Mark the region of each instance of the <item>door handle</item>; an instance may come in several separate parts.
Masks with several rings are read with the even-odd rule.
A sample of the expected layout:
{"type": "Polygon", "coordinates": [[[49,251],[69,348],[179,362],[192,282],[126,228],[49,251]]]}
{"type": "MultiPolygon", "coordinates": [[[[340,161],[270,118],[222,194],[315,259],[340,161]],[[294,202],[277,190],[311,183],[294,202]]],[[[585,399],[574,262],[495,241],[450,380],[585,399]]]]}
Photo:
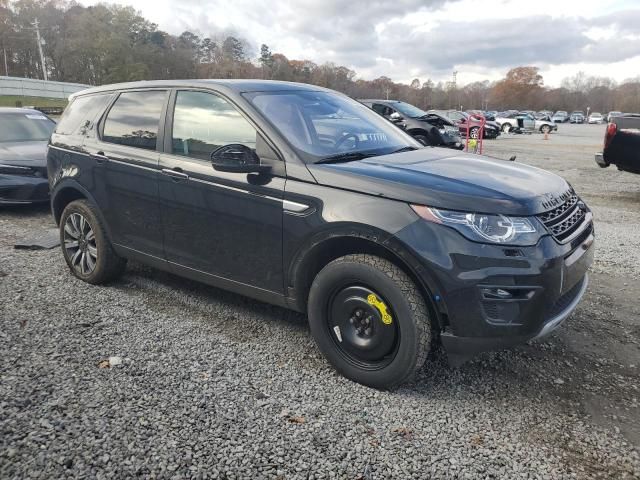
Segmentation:
{"type": "Polygon", "coordinates": [[[102,164],[108,161],[109,161],[109,157],[108,157],[101,151],[100,151],[95,154],[91,154],[91,158],[93,158],[98,164],[102,164]]]}
{"type": "Polygon", "coordinates": [[[172,177],[172,179],[179,180],[186,180],[189,178],[188,174],[184,173],[184,172],[173,169],[162,169],[162,173],[165,175],[172,177]]]}

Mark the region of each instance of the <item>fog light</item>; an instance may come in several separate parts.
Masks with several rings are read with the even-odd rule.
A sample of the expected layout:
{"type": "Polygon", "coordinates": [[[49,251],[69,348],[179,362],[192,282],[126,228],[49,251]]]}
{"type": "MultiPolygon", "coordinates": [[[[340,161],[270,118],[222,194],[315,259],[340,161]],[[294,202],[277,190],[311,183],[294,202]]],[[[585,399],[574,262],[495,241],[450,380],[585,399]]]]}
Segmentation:
{"type": "Polygon", "coordinates": [[[481,291],[485,299],[508,299],[513,298],[513,295],[509,292],[503,289],[499,288],[482,288],[481,291]]]}

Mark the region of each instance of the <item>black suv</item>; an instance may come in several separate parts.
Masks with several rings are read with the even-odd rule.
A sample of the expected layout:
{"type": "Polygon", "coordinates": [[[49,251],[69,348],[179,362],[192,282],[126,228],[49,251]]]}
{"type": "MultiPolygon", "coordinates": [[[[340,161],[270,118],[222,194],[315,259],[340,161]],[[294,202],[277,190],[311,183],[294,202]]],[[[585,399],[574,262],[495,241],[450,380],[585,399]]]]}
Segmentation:
{"type": "Polygon", "coordinates": [[[450,120],[436,113],[424,111],[410,104],[401,101],[393,100],[361,99],[359,101],[398,126],[405,130],[424,145],[431,146],[440,146],[460,150],[464,148],[457,126],[450,120]]]}
{"type": "Polygon", "coordinates": [[[73,275],[95,285],[117,278],[129,259],[308,314],[311,331],[321,351],[340,373],[356,381],[379,388],[391,388],[405,381],[422,366],[435,341],[442,341],[452,361],[457,362],[480,351],[514,344],[548,334],[572,312],[585,291],[594,249],[592,215],[565,179],[536,168],[423,145],[360,103],[334,91],[308,85],[269,81],[187,80],[130,83],[93,88],[74,95],[50,141],[47,158],[53,216],[59,226],[64,257],[73,275]]]}

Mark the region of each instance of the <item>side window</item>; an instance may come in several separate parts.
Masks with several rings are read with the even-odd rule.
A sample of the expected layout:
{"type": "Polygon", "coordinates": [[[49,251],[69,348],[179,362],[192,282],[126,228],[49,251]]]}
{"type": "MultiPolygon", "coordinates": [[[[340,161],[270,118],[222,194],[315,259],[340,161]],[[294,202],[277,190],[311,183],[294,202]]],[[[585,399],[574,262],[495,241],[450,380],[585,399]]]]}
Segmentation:
{"type": "Polygon", "coordinates": [[[55,129],[55,133],[62,135],[85,135],[87,130],[91,126],[96,117],[104,108],[112,97],[111,93],[100,94],[76,97],[67,107],[55,129]]]}
{"type": "Polygon", "coordinates": [[[107,115],[104,125],[102,141],[151,150],[156,150],[159,125],[162,109],[167,96],[167,91],[151,90],[147,91],[125,92],[121,93],[107,115]]]}
{"type": "Polygon", "coordinates": [[[387,111],[388,109],[389,108],[384,105],[380,104],[373,104],[372,109],[377,113],[383,116],[388,115],[387,111]]]}
{"type": "Polygon", "coordinates": [[[387,117],[388,117],[395,112],[396,112],[396,110],[388,106],[379,104],[375,104],[380,108],[379,112],[382,116],[387,117]]]}
{"type": "Polygon", "coordinates": [[[257,130],[226,100],[214,94],[194,91],[177,91],[173,120],[172,139],[172,153],[203,160],[210,161],[211,153],[221,146],[232,144],[242,144],[256,150],[257,130]]]}

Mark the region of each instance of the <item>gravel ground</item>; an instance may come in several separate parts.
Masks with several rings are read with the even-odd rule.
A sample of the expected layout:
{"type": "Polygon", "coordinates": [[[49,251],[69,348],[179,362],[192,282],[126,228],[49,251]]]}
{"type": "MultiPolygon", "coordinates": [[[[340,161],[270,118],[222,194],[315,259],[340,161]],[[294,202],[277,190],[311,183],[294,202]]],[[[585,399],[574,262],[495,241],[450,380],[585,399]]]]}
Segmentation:
{"type": "Polygon", "coordinates": [[[572,318],[546,341],[503,352],[486,354],[456,369],[449,368],[438,351],[415,381],[394,392],[380,392],[354,384],[334,373],[315,348],[303,316],[132,264],[123,279],[107,287],[93,287],[70,276],[58,249],[47,251],[13,250],[14,241],[53,226],[46,208],[0,209],[0,478],[304,478],[382,479],[387,478],[640,478],[640,427],[638,398],[640,382],[640,304],[635,287],[639,273],[640,177],[597,168],[592,158],[603,136],[603,126],[564,126],[545,143],[540,135],[503,137],[486,143],[488,154],[505,157],[517,152],[519,160],[564,174],[593,208],[597,219],[598,249],[590,290],[572,318]]]}

